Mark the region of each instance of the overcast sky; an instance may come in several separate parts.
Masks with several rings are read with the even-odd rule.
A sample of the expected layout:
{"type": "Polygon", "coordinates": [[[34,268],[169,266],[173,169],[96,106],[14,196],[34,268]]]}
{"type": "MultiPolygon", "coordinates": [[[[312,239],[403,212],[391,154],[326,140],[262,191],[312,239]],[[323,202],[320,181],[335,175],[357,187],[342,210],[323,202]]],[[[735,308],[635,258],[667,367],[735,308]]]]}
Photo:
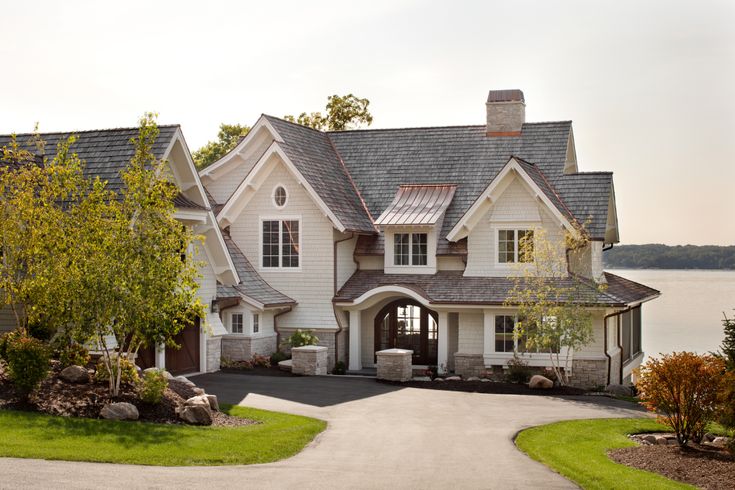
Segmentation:
{"type": "Polygon", "coordinates": [[[622,243],[735,244],[735,2],[731,1],[476,1],[262,2],[125,1],[116,3],[93,1],[3,2],[0,36],[0,133],[31,131],[36,120],[44,131],[134,126],[143,111],[159,111],[161,123],[180,123],[192,151],[214,137],[220,122],[253,124],[261,113],[276,115],[323,110],[327,95],[351,93],[370,99],[375,128],[484,123],[487,89],[521,88],[526,95],[527,121],[573,120],[580,171],[613,170],[622,243]]]}

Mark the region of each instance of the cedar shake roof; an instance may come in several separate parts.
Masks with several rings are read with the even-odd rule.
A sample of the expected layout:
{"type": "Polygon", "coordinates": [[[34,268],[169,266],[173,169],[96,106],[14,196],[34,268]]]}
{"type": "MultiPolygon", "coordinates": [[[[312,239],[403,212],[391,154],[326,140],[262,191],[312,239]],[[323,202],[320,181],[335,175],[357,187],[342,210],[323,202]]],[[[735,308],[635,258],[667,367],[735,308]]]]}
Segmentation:
{"type": "MultiPolygon", "coordinates": [[[[463,271],[440,271],[432,275],[412,274],[386,274],[378,270],[358,270],[345,284],[336,295],[333,302],[351,302],[365,293],[380,286],[399,286],[413,290],[433,304],[462,304],[503,305],[516,284],[513,278],[503,277],[465,277],[463,271]]],[[[648,287],[606,272],[605,274],[609,287],[603,291],[598,290],[595,285],[584,280],[577,281],[574,277],[553,280],[561,287],[571,287],[581,283],[582,290],[580,300],[587,304],[618,307],[644,300],[660,293],[656,290],[648,287]]]]}
{"type": "MultiPolygon", "coordinates": [[[[40,133],[40,137],[46,142],[45,153],[48,158],[54,158],[58,144],[65,141],[72,135],[77,135],[77,141],[69,148],[85,161],[85,175],[99,178],[107,182],[107,188],[116,192],[120,191],[124,187],[119,173],[125,169],[134,155],[135,149],[130,140],[139,135],[139,127],[69,132],[40,133]]],[[[175,125],[163,125],[158,127],[160,132],[152,147],[152,151],[156,158],[161,159],[169,146],[179,126],[175,125]]],[[[17,134],[16,139],[21,148],[37,154],[36,147],[32,140],[33,134],[17,134]]],[[[0,135],[0,147],[10,145],[11,135],[0,135]]]]}
{"type": "Polygon", "coordinates": [[[179,192],[173,199],[173,201],[175,208],[202,210],[207,211],[208,209],[192,201],[179,192]]]}
{"type": "Polygon", "coordinates": [[[223,237],[241,282],[234,286],[225,286],[221,284],[217,284],[217,299],[249,297],[261,303],[266,307],[271,307],[296,304],[296,301],[273,288],[261,277],[239,248],[235,244],[229,235],[223,233],[223,237]]]}
{"type": "Polygon", "coordinates": [[[363,203],[353,182],[329,137],[326,133],[270,116],[263,115],[285,141],[278,144],[327,206],[337,217],[348,231],[364,233],[376,233],[372,218],[363,203]]]}
{"type": "Polygon", "coordinates": [[[435,185],[401,185],[389,207],[384,211],[376,221],[377,225],[435,225],[451,202],[456,186],[452,185],[435,185]]]}

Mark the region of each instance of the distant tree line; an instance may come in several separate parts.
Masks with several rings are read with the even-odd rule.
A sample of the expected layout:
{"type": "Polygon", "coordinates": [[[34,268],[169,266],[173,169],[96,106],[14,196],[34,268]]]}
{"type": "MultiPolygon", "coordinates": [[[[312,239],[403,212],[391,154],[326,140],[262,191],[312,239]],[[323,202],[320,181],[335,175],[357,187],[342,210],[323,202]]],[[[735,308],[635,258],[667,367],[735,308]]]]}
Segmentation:
{"type": "Polygon", "coordinates": [[[683,245],[671,246],[660,244],[647,244],[643,245],[617,245],[603,253],[603,259],[606,267],[617,268],[633,268],[682,269],[735,269],[735,246],[705,246],[683,245]]]}

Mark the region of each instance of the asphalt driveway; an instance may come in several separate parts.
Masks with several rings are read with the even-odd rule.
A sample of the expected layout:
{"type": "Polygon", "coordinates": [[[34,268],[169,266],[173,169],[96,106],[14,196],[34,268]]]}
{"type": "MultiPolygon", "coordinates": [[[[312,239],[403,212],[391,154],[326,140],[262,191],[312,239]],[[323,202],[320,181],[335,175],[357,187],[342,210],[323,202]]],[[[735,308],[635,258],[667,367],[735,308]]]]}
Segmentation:
{"type": "Polygon", "coordinates": [[[565,419],[643,416],[628,403],[590,397],[556,398],[535,396],[483,394],[402,388],[380,384],[371,379],[332,377],[305,378],[257,376],[217,373],[191,378],[224,402],[311,416],[328,421],[329,427],[304,451],[290,459],[270,464],[234,467],[199,467],[169,468],[13,459],[0,459],[1,489],[5,486],[43,488],[162,488],[167,487],[282,488],[577,488],[564,478],[528,458],[515,448],[512,437],[523,428],[565,419]]]}

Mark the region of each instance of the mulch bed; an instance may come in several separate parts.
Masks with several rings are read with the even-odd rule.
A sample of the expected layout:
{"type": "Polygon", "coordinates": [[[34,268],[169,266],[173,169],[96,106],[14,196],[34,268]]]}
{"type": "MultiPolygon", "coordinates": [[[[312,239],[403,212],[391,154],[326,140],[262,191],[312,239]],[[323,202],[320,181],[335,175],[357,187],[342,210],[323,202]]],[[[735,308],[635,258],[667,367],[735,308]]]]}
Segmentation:
{"type": "Polygon", "coordinates": [[[295,376],[291,372],[282,370],[277,365],[266,368],[267,367],[257,366],[251,368],[231,367],[222,367],[219,371],[226,373],[261,376],[290,377],[295,376]]]}
{"type": "MultiPolygon", "coordinates": [[[[169,386],[165,391],[161,404],[149,404],[140,400],[134,386],[122,385],[119,397],[109,396],[107,383],[72,384],[64,381],[58,377],[61,370],[58,363],[52,361],[52,371],[26,402],[17,397],[10,382],[5,374],[2,363],[0,363],[0,409],[6,409],[38,412],[50,415],[70,417],[99,418],[100,411],[106,404],[114,402],[127,402],[135,405],[139,412],[139,421],[166,424],[183,424],[175,410],[187,399],[196,395],[192,387],[185,383],[174,379],[169,380],[169,386]]],[[[258,422],[238,417],[233,417],[220,412],[213,412],[213,426],[233,427],[253,424],[258,422]]]]}
{"type": "Polygon", "coordinates": [[[400,382],[394,381],[378,380],[378,382],[389,385],[396,386],[436,390],[455,391],[479,393],[502,394],[535,395],[550,396],[569,395],[582,395],[587,392],[582,389],[565,386],[561,386],[543,390],[539,389],[532,390],[525,384],[519,384],[503,382],[461,381],[414,381],[400,382]]]}
{"type": "Polygon", "coordinates": [[[669,445],[643,445],[612,450],[609,454],[612,460],[625,465],[640,469],[657,473],[671,479],[690,484],[708,490],[730,490],[735,488],[735,458],[725,450],[691,443],[689,448],[682,450],[679,446],[669,445]]]}

